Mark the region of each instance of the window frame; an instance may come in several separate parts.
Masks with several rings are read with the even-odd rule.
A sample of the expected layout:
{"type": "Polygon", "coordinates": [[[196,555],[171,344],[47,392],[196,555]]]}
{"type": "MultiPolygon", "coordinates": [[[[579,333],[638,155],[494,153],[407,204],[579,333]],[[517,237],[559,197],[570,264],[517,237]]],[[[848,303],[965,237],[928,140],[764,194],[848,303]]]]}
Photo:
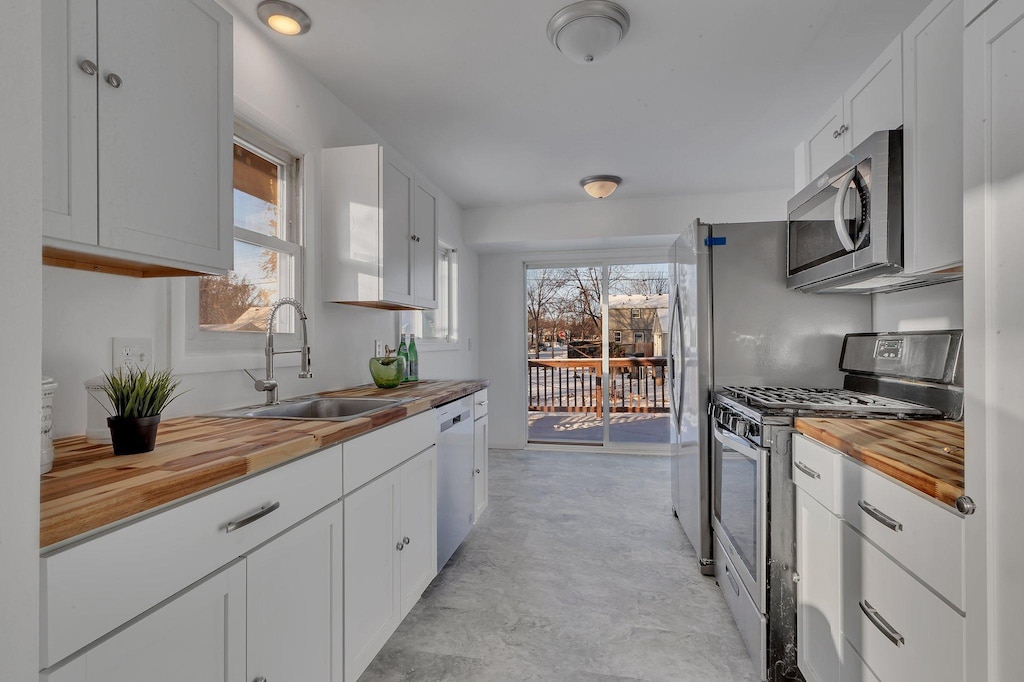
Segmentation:
{"type": "Polygon", "coordinates": [[[442,304],[442,292],[448,290],[448,336],[443,340],[437,337],[426,338],[422,336],[424,310],[401,311],[397,318],[396,345],[402,333],[416,333],[417,351],[446,351],[462,349],[459,331],[459,311],[461,295],[459,289],[459,266],[458,249],[443,240],[438,239],[436,256],[437,260],[437,292],[438,310],[442,304]],[[442,270],[441,265],[442,254],[446,255],[448,262],[447,286],[442,288],[441,277],[442,270]]]}
{"type": "MultiPolygon", "coordinates": [[[[290,291],[284,294],[304,302],[306,268],[305,255],[304,175],[303,156],[252,125],[236,119],[232,142],[285,167],[281,237],[274,237],[233,225],[232,250],[237,240],[283,253],[290,257],[291,266],[290,291]]],[[[203,331],[199,324],[199,277],[189,278],[172,293],[172,313],[183,323],[180,333],[172,335],[172,359],[176,372],[187,373],[256,367],[263,365],[266,335],[258,332],[203,331]]],[[[276,344],[283,348],[298,347],[301,341],[294,323],[294,316],[290,314],[282,319],[287,322],[285,328],[274,332],[276,344]]],[[[298,354],[278,356],[276,366],[298,365],[298,354]]]]}

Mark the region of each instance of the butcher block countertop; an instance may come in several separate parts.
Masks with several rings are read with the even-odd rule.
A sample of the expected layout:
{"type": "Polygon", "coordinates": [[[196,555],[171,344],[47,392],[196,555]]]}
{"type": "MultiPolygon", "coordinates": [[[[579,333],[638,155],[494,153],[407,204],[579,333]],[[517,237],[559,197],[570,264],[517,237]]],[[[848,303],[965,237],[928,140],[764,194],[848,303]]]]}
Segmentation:
{"type": "Polygon", "coordinates": [[[802,433],[950,506],[954,506],[956,499],[964,494],[964,431],[962,422],[944,421],[918,421],[851,419],[795,419],[795,428],[802,433]]]}
{"type": "Polygon", "coordinates": [[[83,435],[59,439],[54,443],[55,455],[53,470],[42,476],[40,546],[46,547],[247,475],[252,474],[349,439],[483,389],[490,383],[484,379],[459,381],[423,381],[386,390],[369,385],[318,394],[324,396],[410,398],[418,399],[365,417],[342,422],[271,419],[247,419],[212,417],[184,417],[161,422],[155,451],[138,455],[114,456],[110,445],[90,445],[83,435]]]}

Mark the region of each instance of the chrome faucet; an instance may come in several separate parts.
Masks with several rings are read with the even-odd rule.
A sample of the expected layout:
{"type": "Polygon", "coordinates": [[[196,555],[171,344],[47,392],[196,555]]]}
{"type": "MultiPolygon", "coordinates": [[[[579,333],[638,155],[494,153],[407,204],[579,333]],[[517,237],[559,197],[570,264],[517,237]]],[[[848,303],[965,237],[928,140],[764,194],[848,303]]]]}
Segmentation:
{"type": "Polygon", "coordinates": [[[274,377],[274,356],[278,354],[301,353],[299,378],[312,378],[313,374],[310,369],[310,349],[308,342],[306,321],[307,317],[300,302],[293,298],[283,298],[272,304],[268,322],[265,352],[266,360],[266,379],[258,379],[247,370],[243,370],[254,380],[254,390],[266,392],[266,405],[278,405],[278,383],[274,377]],[[286,304],[291,305],[296,309],[301,325],[302,345],[301,349],[288,351],[278,351],[274,350],[273,331],[274,320],[279,308],[286,304]]]}

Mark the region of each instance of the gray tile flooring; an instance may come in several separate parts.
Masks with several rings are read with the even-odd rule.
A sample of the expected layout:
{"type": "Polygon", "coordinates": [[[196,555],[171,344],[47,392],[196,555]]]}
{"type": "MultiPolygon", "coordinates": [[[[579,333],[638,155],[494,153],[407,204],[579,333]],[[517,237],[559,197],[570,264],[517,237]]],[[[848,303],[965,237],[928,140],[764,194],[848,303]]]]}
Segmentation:
{"type": "Polygon", "coordinates": [[[491,450],[490,508],[360,679],[364,681],[491,681],[534,680],[585,681],[641,680],[713,682],[758,680],[715,580],[699,574],[694,553],[671,512],[668,458],[584,453],[491,450]]]}

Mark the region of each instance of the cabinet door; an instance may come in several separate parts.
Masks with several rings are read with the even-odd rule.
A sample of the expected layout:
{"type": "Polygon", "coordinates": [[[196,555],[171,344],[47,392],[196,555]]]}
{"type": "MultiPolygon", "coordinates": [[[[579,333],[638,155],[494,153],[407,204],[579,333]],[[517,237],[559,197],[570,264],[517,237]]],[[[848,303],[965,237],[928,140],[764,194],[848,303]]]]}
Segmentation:
{"type": "Polygon", "coordinates": [[[797,634],[798,666],[808,682],[829,682],[839,679],[840,672],[842,637],[841,633],[840,532],[840,520],[799,487],[796,492],[797,525],[796,530],[797,554],[797,572],[800,578],[797,588],[797,634]]]}
{"type": "Polygon", "coordinates": [[[843,134],[840,130],[843,123],[843,100],[837,100],[815,127],[807,143],[807,160],[806,167],[809,173],[806,182],[798,189],[801,189],[838,161],[844,154],[843,134]]]}
{"type": "Polygon", "coordinates": [[[400,476],[398,471],[393,471],[373,481],[344,499],[344,644],[345,680],[356,680],[397,627],[402,618],[400,598],[400,561],[397,546],[399,539],[399,498],[400,476]]]}
{"type": "Polygon", "coordinates": [[[844,95],[844,122],[847,127],[844,140],[845,152],[851,150],[876,131],[899,128],[903,123],[903,100],[902,37],[898,36],[844,95]]]}
{"type": "Polygon", "coordinates": [[[401,599],[401,618],[405,617],[437,573],[437,452],[435,446],[400,467],[400,536],[405,548],[400,552],[401,599]]]}
{"type": "Polygon", "coordinates": [[[488,505],[488,466],[489,462],[488,443],[488,416],[486,415],[474,421],[474,525],[488,505]]]}
{"type": "Polygon", "coordinates": [[[337,502],[247,556],[247,679],[252,680],[261,676],[269,680],[341,680],[342,571],[342,503],[337,502]],[[336,670],[332,670],[332,659],[339,661],[336,670]]]}
{"type": "Polygon", "coordinates": [[[415,188],[414,211],[413,269],[415,305],[425,308],[437,308],[437,232],[438,192],[421,180],[417,178],[415,188]]]}
{"type": "Polygon", "coordinates": [[[963,257],[963,0],[934,0],[904,33],[904,257],[905,270],[909,273],[932,271],[960,263],[963,257]]]}
{"type": "Polygon", "coordinates": [[[232,173],[233,100],[232,85],[232,17],[213,0],[170,0],[140,3],[136,0],[98,0],[98,42],[101,58],[99,75],[98,112],[99,245],[216,270],[229,270],[233,263],[232,173]],[[109,81],[120,78],[119,87],[109,81]]]}
{"type": "Polygon", "coordinates": [[[179,682],[244,682],[246,678],[245,662],[246,632],[246,565],[239,561],[184,592],[60,667],[40,673],[41,682],[179,682]]]}
{"type": "Polygon", "coordinates": [[[408,305],[414,305],[412,272],[413,234],[413,220],[414,176],[411,168],[403,161],[385,150],[382,165],[381,191],[383,265],[383,296],[386,301],[408,305]]]}
{"type": "Polygon", "coordinates": [[[45,0],[42,5],[42,110],[43,236],[96,245],[98,240],[97,222],[96,139],[97,113],[96,109],[98,74],[90,74],[85,71],[97,63],[95,0],[45,0]]]}
{"type": "Polygon", "coordinates": [[[1019,444],[1024,398],[1012,379],[1024,375],[1024,358],[1020,353],[1020,330],[1024,328],[1024,310],[1019,293],[1024,287],[1024,241],[1021,237],[1020,216],[1024,215],[1024,137],[1020,130],[1024,109],[1024,0],[999,0],[966,29],[964,43],[965,197],[964,287],[964,327],[971,344],[965,358],[965,486],[978,511],[965,519],[968,639],[968,669],[976,680],[986,679],[1014,679],[1024,667],[1024,651],[1019,634],[1020,613],[1024,607],[1024,588],[1018,567],[1024,564],[1024,525],[1007,519],[1005,510],[1018,507],[1024,475],[1024,458],[1014,455],[1019,444]]]}

